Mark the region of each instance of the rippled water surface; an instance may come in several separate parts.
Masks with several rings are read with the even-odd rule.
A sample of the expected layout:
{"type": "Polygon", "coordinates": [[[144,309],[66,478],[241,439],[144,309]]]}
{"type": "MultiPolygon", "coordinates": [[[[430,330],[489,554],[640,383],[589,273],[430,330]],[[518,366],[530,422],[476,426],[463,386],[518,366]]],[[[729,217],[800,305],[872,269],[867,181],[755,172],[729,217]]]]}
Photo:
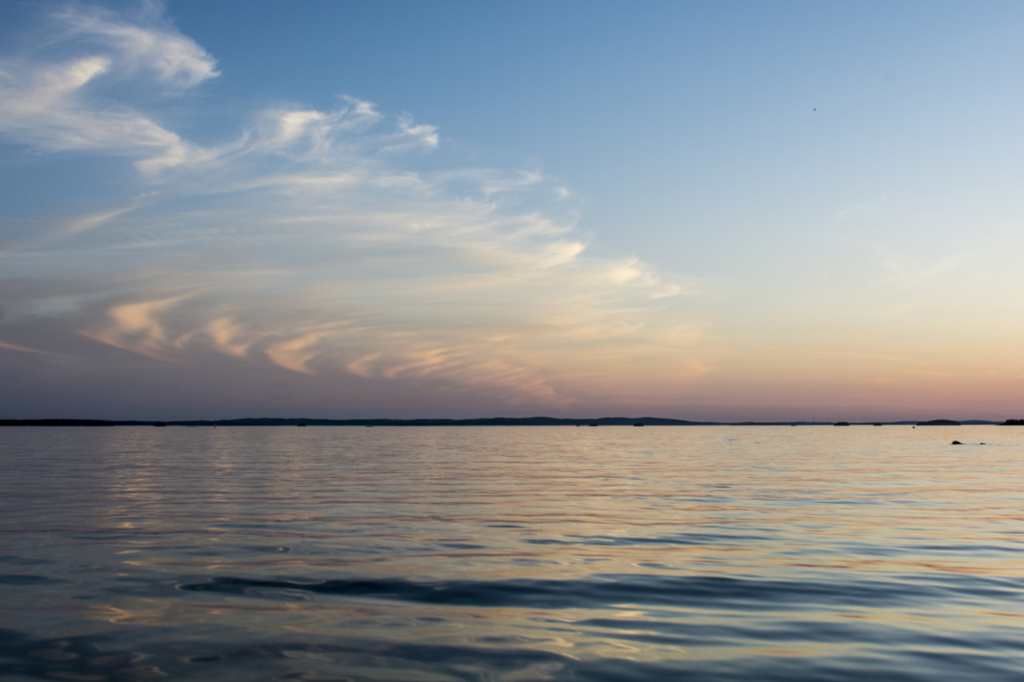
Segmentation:
{"type": "Polygon", "coordinates": [[[1024,427],[496,427],[0,428],[0,677],[6,680],[284,679],[317,680],[1024,680],[1024,427]]]}

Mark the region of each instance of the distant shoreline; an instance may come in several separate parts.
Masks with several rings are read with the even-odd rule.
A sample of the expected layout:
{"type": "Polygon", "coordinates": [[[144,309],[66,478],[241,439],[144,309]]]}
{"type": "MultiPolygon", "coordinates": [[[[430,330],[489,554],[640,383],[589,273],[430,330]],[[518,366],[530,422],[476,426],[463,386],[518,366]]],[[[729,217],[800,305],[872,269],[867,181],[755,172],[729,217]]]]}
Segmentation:
{"type": "Polygon", "coordinates": [[[693,421],[653,417],[607,417],[591,419],[538,417],[516,418],[497,417],[469,419],[316,419],[294,418],[254,418],[211,420],[181,420],[177,421],[143,420],[38,419],[0,420],[0,426],[184,426],[192,427],[209,426],[331,426],[370,427],[441,426],[703,426],[822,426],[837,425],[844,426],[923,425],[972,425],[1018,425],[1022,420],[991,421],[987,420],[965,420],[957,422],[949,420],[910,420],[882,422],[773,421],[769,422],[746,421],[734,422],[693,421]]]}

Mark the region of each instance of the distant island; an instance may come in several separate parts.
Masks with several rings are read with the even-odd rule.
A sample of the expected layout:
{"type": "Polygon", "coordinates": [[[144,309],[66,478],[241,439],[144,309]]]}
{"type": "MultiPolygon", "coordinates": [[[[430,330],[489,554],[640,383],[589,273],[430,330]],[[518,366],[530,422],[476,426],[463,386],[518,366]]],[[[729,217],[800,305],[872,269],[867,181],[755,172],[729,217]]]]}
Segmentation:
{"type": "Polygon", "coordinates": [[[463,419],[322,419],[300,418],[253,418],[210,420],[104,420],[82,419],[0,419],[0,426],[181,426],[195,427],[212,426],[332,426],[371,427],[438,426],[679,426],[791,426],[834,425],[838,426],[861,425],[983,425],[987,424],[1024,425],[1024,420],[1010,419],[1002,422],[983,420],[965,420],[961,422],[945,419],[925,421],[912,420],[888,422],[779,421],[769,422],[746,421],[740,422],[724,422],[694,421],[655,417],[556,418],[539,416],[522,418],[502,417],[463,419]]]}

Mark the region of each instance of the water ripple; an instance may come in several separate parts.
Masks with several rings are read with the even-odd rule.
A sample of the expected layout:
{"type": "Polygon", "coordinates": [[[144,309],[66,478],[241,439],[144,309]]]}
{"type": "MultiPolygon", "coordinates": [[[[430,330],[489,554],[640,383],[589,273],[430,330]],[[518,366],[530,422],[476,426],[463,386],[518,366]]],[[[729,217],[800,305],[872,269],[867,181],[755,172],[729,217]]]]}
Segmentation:
{"type": "Polygon", "coordinates": [[[970,679],[998,682],[1024,679],[1024,544],[1021,537],[1024,430],[959,426],[958,439],[999,444],[966,452],[928,430],[738,427],[558,429],[525,427],[478,429],[0,429],[0,625],[0,678],[124,682],[149,679],[466,680],[708,680],[949,682],[970,679]]]}
{"type": "Polygon", "coordinates": [[[846,583],[741,579],[715,576],[673,576],[636,574],[632,575],[598,575],[588,579],[566,580],[455,581],[422,583],[401,579],[338,579],[316,582],[218,577],[205,582],[180,585],[181,590],[259,596],[274,590],[287,590],[345,597],[367,597],[430,604],[462,606],[540,608],[544,609],[599,608],[625,604],[708,609],[739,608],[752,610],[786,608],[817,609],[823,607],[886,605],[892,607],[937,600],[949,603],[966,597],[990,600],[1018,600],[1024,587],[1024,579],[1015,581],[960,577],[944,583],[915,581],[851,581],[846,583]]]}

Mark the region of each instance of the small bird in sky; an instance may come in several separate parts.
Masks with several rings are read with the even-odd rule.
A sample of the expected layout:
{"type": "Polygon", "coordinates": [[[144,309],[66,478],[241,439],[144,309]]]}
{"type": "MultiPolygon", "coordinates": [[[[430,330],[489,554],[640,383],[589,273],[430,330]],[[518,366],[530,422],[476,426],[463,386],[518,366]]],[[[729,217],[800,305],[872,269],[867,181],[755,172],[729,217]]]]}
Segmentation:
{"type": "Polygon", "coordinates": [[[818,109],[814,108],[813,111],[816,111],[818,109]]]}

